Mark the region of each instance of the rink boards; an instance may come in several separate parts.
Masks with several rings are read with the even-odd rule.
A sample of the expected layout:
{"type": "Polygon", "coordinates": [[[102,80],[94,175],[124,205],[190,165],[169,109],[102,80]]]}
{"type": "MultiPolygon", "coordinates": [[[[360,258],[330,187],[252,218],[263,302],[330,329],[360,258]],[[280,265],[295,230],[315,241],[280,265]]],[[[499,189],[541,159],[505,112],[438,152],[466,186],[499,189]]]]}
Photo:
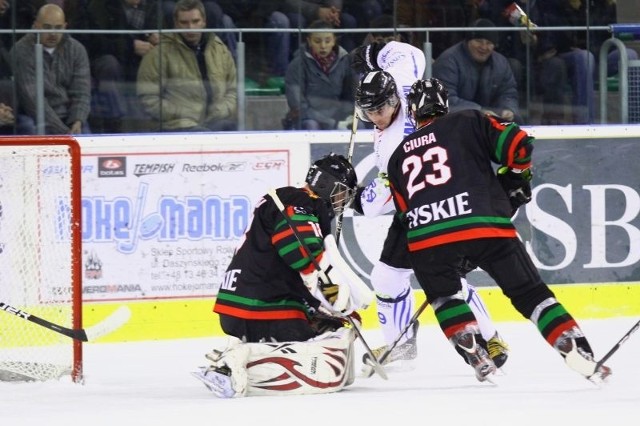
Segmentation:
{"type": "MultiPolygon", "coordinates": [[[[78,137],[82,147],[83,217],[83,290],[85,327],[95,323],[123,303],[130,307],[133,315],[127,325],[103,341],[137,340],[211,336],[221,334],[211,309],[219,285],[233,251],[250,219],[254,204],[269,188],[301,183],[311,160],[331,151],[347,154],[349,131],[325,132],[127,135],[78,137]]],[[[528,128],[537,139],[534,155],[534,200],[514,218],[519,234],[546,282],[550,283],[559,299],[579,318],[599,318],[640,315],[640,177],[636,172],[640,154],[640,126],[569,126],[528,128]]],[[[347,212],[340,246],[347,261],[366,280],[381,246],[390,216],[370,219],[347,212]]],[[[521,319],[485,273],[475,270],[468,278],[478,288],[496,321],[516,321],[521,319]]],[[[358,131],[353,159],[360,181],[368,181],[374,174],[370,131],[358,131]]],[[[375,306],[364,312],[364,328],[377,327],[375,306]]],[[[421,303],[424,297],[414,281],[416,303],[421,303]]],[[[423,321],[433,321],[431,310],[426,310],[423,321]]]]}

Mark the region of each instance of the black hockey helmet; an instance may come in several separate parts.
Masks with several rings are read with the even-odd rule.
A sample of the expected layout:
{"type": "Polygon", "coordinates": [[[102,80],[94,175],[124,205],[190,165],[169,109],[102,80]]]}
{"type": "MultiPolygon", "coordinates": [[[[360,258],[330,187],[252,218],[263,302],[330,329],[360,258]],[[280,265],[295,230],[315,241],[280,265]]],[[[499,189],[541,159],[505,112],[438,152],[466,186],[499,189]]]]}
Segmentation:
{"type": "Polygon", "coordinates": [[[355,170],[345,157],[332,153],[314,162],[308,172],[305,180],[313,191],[322,199],[327,203],[333,213],[337,215],[341,214],[345,208],[349,206],[353,200],[357,186],[357,178],[355,170]]]}
{"type": "Polygon", "coordinates": [[[449,112],[448,101],[448,92],[442,82],[436,78],[416,80],[407,95],[407,114],[414,123],[418,120],[445,115],[449,112]]]}
{"type": "Polygon", "coordinates": [[[388,105],[395,107],[400,103],[397,93],[397,86],[391,74],[385,71],[375,71],[365,74],[359,81],[355,96],[356,102],[356,111],[359,119],[370,122],[370,120],[367,115],[367,111],[373,111],[380,110],[383,106],[388,105]]]}

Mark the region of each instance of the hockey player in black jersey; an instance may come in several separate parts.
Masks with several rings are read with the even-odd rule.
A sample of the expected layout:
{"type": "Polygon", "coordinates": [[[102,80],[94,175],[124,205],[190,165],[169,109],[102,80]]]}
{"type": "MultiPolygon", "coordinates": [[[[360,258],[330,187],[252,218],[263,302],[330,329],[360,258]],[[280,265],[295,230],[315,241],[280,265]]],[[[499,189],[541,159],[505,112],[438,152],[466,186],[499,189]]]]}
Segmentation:
{"type": "MultiPolygon", "coordinates": [[[[388,43],[373,43],[353,51],[353,66],[356,71],[364,73],[356,90],[357,117],[361,120],[373,123],[373,158],[379,175],[360,189],[353,204],[355,211],[367,217],[376,217],[392,212],[394,207],[386,176],[389,157],[405,136],[415,129],[407,116],[406,95],[415,81],[424,75],[426,60],[423,52],[410,44],[392,41],[388,43]]],[[[401,334],[407,327],[414,312],[414,294],[411,284],[412,269],[408,258],[406,239],[402,225],[395,214],[387,230],[382,250],[370,273],[370,282],[375,293],[379,322],[386,344],[374,349],[372,354],[379,358],[394,344],[394,348],[384,363],[399,363],[404,368],[411,367],[418,354],[417,334],[418,320],[406,333],[401,334]]],[[[508,359],[508,346],[499,334],[490,317],[483,300],[473,286],[463,279],[463,292],[479,323],[481,333],[488,343],[489,354],[499,369],[508,359]]],[[[364,359],[364,375],[371,373],[366,354],[364,359]]],[[[476,268],[472,264],[470,268],[461,268],[462,275],[476,268]]]]}
{"type": "Polygon", "coordinates": [[[342,259],[331,231],[331,220],[353,202],[357,179],[355,170],[343,156],[331,154],[315,162],[308,172],[305,187],[283,187],[269,192],[257,203],[252,220],[228,267],[213,309],[219,316],[221,328],[230,337],[226,348],[205,355],[212,364],[193,374],[219,397],[235,397],[249,395],[278,395],[334,392],[353,382],[353,330],[343,326],[348,322],[343,318],[358,309],[365,309],[374,299],[373,293],[342,259]]]}
{"type": "Polygon", "coordinates": [[[488,355],[474,315],[461,295],[461,286],[458,269],[462,263],[469,261],[486,271],[495,281],[517,310],[534,324],[548,343],[563,356],[568,366],[593,381],[602,381],[612,372],[607,366],[597,366],[591,347],[578,324],[543,281],[521,242],[511,221],[514,210],[531,200],[531,156],[533,149],[533,138],[515,124],[474,110],[469,110],[448,114],[447,90],[437,78],[415,81],[407,96],[408,113],[414,120],[417,130],[403,139],[391,156],[388,165],[388,175],[395,204],[406,225],[410,257],[417,278],[433,308],[441,329],[457,351],[465,355],[480,381],[486,380],[496,369],[488,355]]]}

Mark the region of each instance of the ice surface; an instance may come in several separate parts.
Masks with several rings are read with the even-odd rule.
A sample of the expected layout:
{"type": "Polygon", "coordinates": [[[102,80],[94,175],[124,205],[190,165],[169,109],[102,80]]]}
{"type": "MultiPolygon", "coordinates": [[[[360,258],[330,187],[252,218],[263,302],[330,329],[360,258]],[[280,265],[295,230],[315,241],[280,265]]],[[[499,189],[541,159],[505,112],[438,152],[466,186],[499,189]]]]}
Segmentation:
{"type": "MultiPolygon", "coordinates": [[[[388,368],[389,380],[385,381],[376,376],[366,379],[358,377],[353,385],[338,393],[312,396],[252,397],[228,400],[218,399],[188,373],[206,362],[203,354],[222,343],[222,338],[107,344],[85,344],[85,385],[76,385],[67,380],[43,383],[0,383],[0,418],[3,425],[39,426],[102,425],[198,426],[211,425],[304,425],[343,426],[404,425],[525,426],[640,425],[640,332],[633,335],[608,362],[614,373],[607,385],[599,388],[565,366],[563,360],[546,343],[530,322],[497,323],[500,332],[511,348],[510,357],[495,385],[477,382],[472,371],[446,342],[440,330],[434,325],[422,326],[419,331],[419,356],[412,372],[388,368]]],[[[637,318],[624,317],[612,319],[580,321],[598,357],[603,356],[636,322],[637,318]]],[[[382,338],[379,329],[363,331],[371,347],[379,346],[382,338]]],[[[362,345],[357,341],[357,371],[361,366],[362,345]]]]}

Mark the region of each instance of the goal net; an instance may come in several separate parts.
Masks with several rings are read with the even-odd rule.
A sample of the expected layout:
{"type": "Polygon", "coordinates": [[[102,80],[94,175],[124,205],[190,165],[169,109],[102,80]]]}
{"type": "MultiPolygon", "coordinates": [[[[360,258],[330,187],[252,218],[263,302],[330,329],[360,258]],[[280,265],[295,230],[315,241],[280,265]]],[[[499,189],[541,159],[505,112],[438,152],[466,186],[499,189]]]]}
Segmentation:
{"type": "MultiPolygon", "coordinates": [[[[38,317],[67,328],[82,328],[81,309],[82,305],[81,282],[81,218],[80,149],[76,140],[71,137],[30,137],[0,137],[0,301],[38,317]]],[[[0,312],[0,381],[48,380],[70,375],[74,381],[82,381],[82,346],[79,342],[7,312],[0,312]]]]}

